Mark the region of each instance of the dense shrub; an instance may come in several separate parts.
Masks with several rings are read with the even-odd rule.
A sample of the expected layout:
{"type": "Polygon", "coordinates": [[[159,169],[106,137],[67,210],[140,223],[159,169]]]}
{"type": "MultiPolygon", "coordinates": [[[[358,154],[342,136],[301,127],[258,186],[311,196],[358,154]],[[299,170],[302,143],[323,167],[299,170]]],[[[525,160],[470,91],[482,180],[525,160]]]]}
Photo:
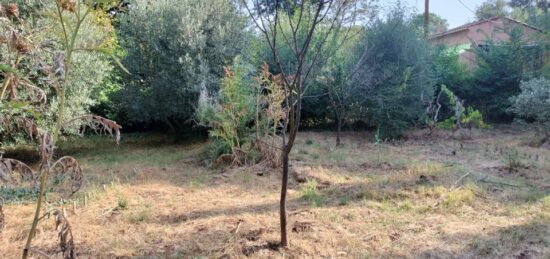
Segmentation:
{"type": "Polygon", "coordinates": [[[364,101],[363,105],[366,112],[364,116],[370,124],[378,128],[382,139],[398,137],[402,132],[422,120],[425,115],[425,103],[432,98],[434,92],[430,58],[429,46],[420,35],[416,33],[415,26],[412,20],[402,8],[397,7],[384,19],[379,18],[366,32],[353,55],[362,56],[366,47],[367,51],[365,59],[361,62],[358,75],[353,82],[361,86],[361,96],[364,101]]]}
{"type": "Polygon", "coordinates": [[[517,27],[510,31],[510,41],[504,42],[495,42],[491,40],[487,41],[487,45],[477,47],[475,51],[477,58],[478,66],[474,74],[474,82],[465,93],[463,97],[470,101],[471,104],[476,107],[492,121],[509,121],[511,117],[507,110],[510,106],[510,98],[520,93],[520,81],[540,75],[542,64],[540,58],[542,54],[539,47],[528,44],[524,38],[521,28],[517,27]]]}
{"type": "Polygon", "coordinates": [[[450,90],[460,96],[465,96],[472,82],[472,73],[464,62],[460,61],[459,57],[461,50],[459,47],[448,47],[444,45],[439,45],[434,47],[432,57],[434,76],[434,82],[437,87],[444,85],[450,90]]]}
{"type": "Polygon", "coordinates": [[[188,122],[193,118],[201,92],[213,93],[217,91],[220,80],[223,76],[223,66],[230,64],[235,56],[243,49],[247,38],[244,33],[245,23],[230,0],[163,0],[157,1],[137,0],[132,3],[129,14],[120,18],[119,34],[122,47],[127,53],[123,63],[133,75],[126,77],[126,83],[119,96],[123,108],[130,120],[143,122],[152,121],[163,122],[174,129],[181,129],[184,122],[188,122]]]}
{"type": "Polygon", "coordinates": [[[538,78],[527,81],[523,81],[520,86],[521,90],[520,94],[510,99],[512,106],[510,110],[512,112],[518,116],[527,120],[533,121],[541,126],[545,133],[546,141],[550,140],[550,79],[538,78]]]}
{"type": "Polygon", "coordinates": [[[267,64],[263,65],[258,76],[254,75],[257,71],[249,64],[245,62],[238,56],[235,60],[232,67],[224,67],[225,75],[221,82],[219,92],[211,96],[201,95],[196,115],[198,123],[208,128],[211,139],[210,146],[205,154],[205,160],[214,164],[227,163],[234,165],[241,165],[254,163],[262,160],[267,161],[269,165],[275,167],[280,166],[279,151],[281,141],[278,136],[282,127],[281,122],[283,118],[287,116],[287,110],[283,108],[284,93],[275,76],[270,73],[267,64]]]}
{"type": "Polygon", "coordinates": [[[251,75],[252,69],[237,58],[234,64],[231,68],[225,68],[225,76],[222,80],[219,92],[213,98],[202,95],[197,112],[197,118],[200,123],[210,128],[209,134],[213,139],[215,146],[213,149],[215,153],[210,154],[211,159],[216,159],[220,156],[225,155],[231,156],[231,163],[241,165],[245,163],[249,150],[244,149],[247,142],[249,148],[251,147],[253,128],[249,125],[255,116],[255,92],[252,86],[251,75]]]}

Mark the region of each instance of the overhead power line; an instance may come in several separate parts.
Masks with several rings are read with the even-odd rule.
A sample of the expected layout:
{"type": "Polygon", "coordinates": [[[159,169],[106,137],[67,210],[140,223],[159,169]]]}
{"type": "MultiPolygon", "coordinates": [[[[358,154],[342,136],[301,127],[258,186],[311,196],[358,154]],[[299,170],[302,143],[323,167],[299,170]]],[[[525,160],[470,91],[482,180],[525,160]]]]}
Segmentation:
{"type": "Polygon", "coordinates": [[[476,13],[475,11],[465,4],[462,0],[458,0],[459,3],[464,6],[464,7],[475,15],[476,13]]]}

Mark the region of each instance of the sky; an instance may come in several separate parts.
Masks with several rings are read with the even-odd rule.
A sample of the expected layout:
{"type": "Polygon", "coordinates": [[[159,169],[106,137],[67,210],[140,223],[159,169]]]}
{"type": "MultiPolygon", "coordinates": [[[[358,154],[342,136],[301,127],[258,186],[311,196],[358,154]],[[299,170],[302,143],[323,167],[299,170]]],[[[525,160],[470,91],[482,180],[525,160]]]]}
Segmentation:
{"type": "MultiPolygon", "coordinates": [[[[449,24],[449,28],[453,28],[475,20],[474,13],[466,8],[464,5],[468,7],[473,10],[484,2],[484,0],[460,0],[465,4],[463,5],[457,0],[430,0],[430,12],[437,14],[447,20],[449,24]]],[[[411,7],[415,7],[420,12],[424,13],[424,0],[405,0],[411,7]]]]}

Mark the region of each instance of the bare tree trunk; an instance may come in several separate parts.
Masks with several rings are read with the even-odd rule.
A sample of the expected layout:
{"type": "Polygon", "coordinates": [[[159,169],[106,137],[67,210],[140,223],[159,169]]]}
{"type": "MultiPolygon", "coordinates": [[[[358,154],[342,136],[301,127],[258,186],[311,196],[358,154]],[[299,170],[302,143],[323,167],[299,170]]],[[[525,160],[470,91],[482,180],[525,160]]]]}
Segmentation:
{"type": "Polygon", "coordinates": [[[170,128],[172,134],[173,142],[176,143],[178,139],[178,134],[176,126],[171,122],[169,118],[165,118],[164,121],[166,125],[170,128]]]}
{"type": "Polygon", "coordinates": [[[260,104],[260,99],[261,89],[259,86],[257,93],[256,91],[256,96],[255,115],[255,128],[256,130],[255,135],[256,137],[255,144],[258,145],[260,140],[260,127],[259,122],[260,104]]]}
{"type": "MultiPolygon", "coordinates": [[[[252,1],[255,7],[260,6],[260,1],[240,0],[251,17],[254,23],[264,35],[269,46],[276,64],[280,71],[282,83],[286,96],[286,102],[290,119],[285,119],[289,124],[285,124],[283,131],[283,148],[282,152],[283,168],[280,207],[281,239],[281,247],[288,247],[287,229],[286,198],[288,185],[289,163],[289,155],[291,151],[299,128],[302,96],[303,92],[302,85],[302,80],[306,80],[318,58],[322,48],[331,31],[336,30],[343,24],[344,16],[346,10],[352,11],[353,4],[348,1],[325,0],[321,1],[312,1],[311,6],[302,2],[298,4],[296,12],[300,18],[307,17],[309,22],[299,22],[294,28],[291,22],[291,41],[287,40],[287,44],[293,51],[298,67],[287,72],[281,61],[279,53],[280,45],[277,40],[278,29],[281,28],[279,14],[286,14],[292,22],[294,14],[290,12],[281,12],[277,7],[283,0],[275,0],[275,13],[271,14],[261,11],[252,11],[247,4],[252,1]],[[324,37],[320,37],[320,44],[315,44],[315,48],[310,60],[307,59],[312,40],[317,27],[322,21],[327,21],[329,26],[324,37]],[[304,41],[298,39],[297,34],[303,27],[306,33],[304,41]],[[285,145],[285,130],[289,131],[288,140],[285,145]],[[305,11],[312,15],[304,16],[305,11]],[[310,7],[316,7],[312,11],[310,7]]],[[[283,37],[286,38],[283,32],[283,37]]]]}
{"type": "Polygon", "coordinates": [[[283,167],[282,184],[281,188],[280,207],[280,224],[281,232],[280,230],[281,236],[281,246],[285,247],[288,246],[287,231],[287,223],[286,204],[286,200],[288,184],[289,168],[289,153],[286,148],[282,151],[283,167]]]}
{"type": "Polygon", "coordinates": [[[462,111],[463,105],[463,101],[459,99],[459,98],[455,96],[456,104],[455,111],[456,125],[456,129],[462,129],[461,118],[463,112],[462,111]]]}
{"type": "Polygon", "coordinates": [[[340,146],[341,144],[341,135],[342,119],[339,117],[338,116],[337,123],[337,133],[336,142],[336,146],[340,146]]]}

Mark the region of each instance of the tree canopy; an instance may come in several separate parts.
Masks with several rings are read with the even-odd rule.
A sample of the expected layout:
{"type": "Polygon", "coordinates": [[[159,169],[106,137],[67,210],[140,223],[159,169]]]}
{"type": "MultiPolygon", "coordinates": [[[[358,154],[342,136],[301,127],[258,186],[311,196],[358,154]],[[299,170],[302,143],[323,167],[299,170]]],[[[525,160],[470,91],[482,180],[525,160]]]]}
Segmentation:
{"type": "Polygon", "coordinates": [[[481,5],[477,7],[475,11],[477,21],[478,20],[482,20],[491,18],[496,17],[505,17],[509,15],[508,4],[506,0],[486,0],[488,1],[482,3],[481,5]]]}
{"type": "Polygon", "coordinates": [[[247,38],[244,28],[245,24],[244,20],[230,0],[208,0],[204,1],[182,0],[168,0],[156,1],[138,0],[133,3],[132,11],[120,19],[119,32],[122,47],[127,51],[123,63],[132,74],[126,77],[127,82],[119,97],[123,106],[131,120],[145,122],[157,121],[165,123],[175,130],[193,118],[200,95],[216,92],[223,73],[223,66],[230,64],[235,56],[246,46],[247,38]]]}
{"type": "MultiPolygon", "coordinates": [[[[449,29],[449,25],[446,19],[445,19],[438,15],[434,13],[430,13],[429,16],[429,29],[428,27],[429,33],[427,34],[431,35],[443,32],[449,29]]],[[[413,17],[414,21],[413,22],[419,32],[423,32],[424,30],[424,14],[418,14],[413,17]]]]}

